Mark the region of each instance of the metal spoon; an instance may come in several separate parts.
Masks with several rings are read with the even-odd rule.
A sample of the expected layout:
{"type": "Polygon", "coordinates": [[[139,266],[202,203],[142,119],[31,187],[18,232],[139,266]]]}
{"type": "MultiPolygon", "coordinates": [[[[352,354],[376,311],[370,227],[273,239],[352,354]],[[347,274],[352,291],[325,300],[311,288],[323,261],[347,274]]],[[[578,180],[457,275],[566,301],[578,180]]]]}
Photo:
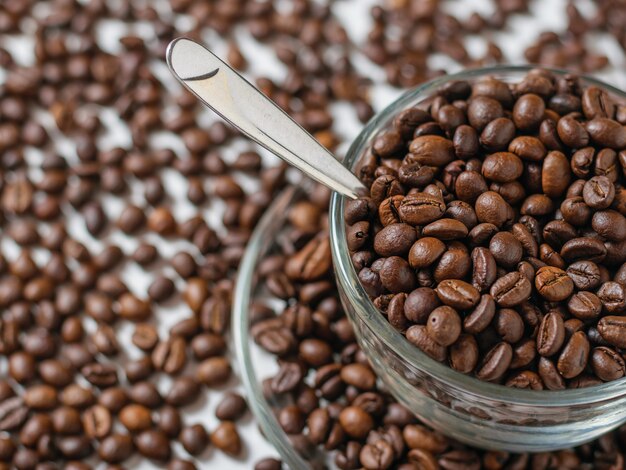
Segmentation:
{"type": "Polygon", "coordinates": [[[228,122],[257,143],[319,182],[340,193],[353,199],[366,189],[357,177],[346,168],[324,147],[280,108],[228,65],[202,45],[187,38],[177,38],[170,43],[167,50],[167,63],[174,76],[201,101],[228,122]]]}

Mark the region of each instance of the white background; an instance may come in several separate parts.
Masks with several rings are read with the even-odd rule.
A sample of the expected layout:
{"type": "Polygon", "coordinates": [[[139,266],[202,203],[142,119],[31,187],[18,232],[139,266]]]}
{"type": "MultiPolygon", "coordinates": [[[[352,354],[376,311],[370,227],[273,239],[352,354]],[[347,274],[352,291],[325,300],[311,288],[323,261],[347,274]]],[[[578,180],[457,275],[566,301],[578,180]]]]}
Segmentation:
{"type": "MultiPolygon", "coordinates": [[[[489,34],[489,38],[502,48],[510,64],[524,63],[523,50],[534,41],[539,32],[547,30],[560,30],[566,26],[565,0],[531,1],[531,15],[515,15],[507,32],[489,34]]],[[[276,454],[260,434],[249,412],[246,417],[238,423],[245,449],[240,459],[235,460],[210,447],[197,461],[199,468],[242,469],[251,467],[260,458],[276,454]]],[[[237,29],[236,34],[244,55],[249,61],[248,78],[261,75],[279,79],[284,76],[285,68],[274,56],[271,49],[257,44],[244,29],[237,29]]],[[[334,2],[333,9],[355,42],[361,44],[371,26],[369,8],[377,2],[371,0],[347,0],[334,2]]],[[[622,52],[611,36],[602,34],[595,37],[587,46],[591,49],[605,53],[616,66],[597,75],[612,84],[626,88],[625,60],[622,52]]],[[[401,92],[384,84],[386,74],[358,53],[353,60],[358,70],[375,81],[372,91],[372,101],[376,110],[380,110],[401,92]]],[[[198,211],[185,199],[186,186],[180,174],[174,171],[165,171],[162,176],[168,193],[172,195],[175,216],[181,222],[198,211]]],[[[206,390],[205,397],[196,405],[185,408],[185,423],[190,424],[202,422],[210,432],[218,424],[213,412],[220,398],[221,391],[206,390]]],[[[101,116],[109,131],[99,139],[104,149],[117,145],[128,146],[130,142],[129,136],[112,111],[103,110],[101,116]]],[[[347,143],[356,136],[361,127],[349,105],[333,105],[337,131],[347,143]]],[[[445,9],[460,18],[466,18],[474,11],[489,15],[491,4],[484,0],[445,1],[445,9]]],[[[130,289],[138,295],[144,295],[154,272],[146,273],[131,262],[127,264],[122,275],[130,289]]],[[[118,22],[107,21],[100,28],[102,47],[112,53],[119,50],[118,38],[126,33],[126,28],[118,22]]],[[[189,314],[181,303],[178,307],[166,306],[156,311],[163,338],[171,325],[189,314]]],[[[18,61],[27,64],[33,60],[31,38],[24,36],[7,42],[3,45],[14,52],[18,61]]],[[[93,240],[86,232],[82,222],[76,214],[68,214],[70,230],[75,237],[97,252],[102,244],[93,240]]],[[[57,150],[70,160],[74,158],[71,143],[59,135],[49,117],[42,113],[41,120],[56,139],[57,150]]],[[[166,242],[155,236],[143,237],[158,246],[162,258],[167,259],[186,246],[185,242],[176,243],[166,242]]],[[[123,325],[118,329],[126,350],[118,362],[137,357],[138,351],[128,342],[133,326],[123,325]]],[[[184,156],[186,151],[180,140],[172,135],[161,134],[154,138],[154,145],[171,147],[184,156]]],[[[110,233],[104,241],[119,244],[127,254],[131,252],[138,242],[118,233],[110,233]]],[[[105,208],[111,220],[115,220],[124,205],[120,198],[106,197],[105,208]]],[[[486,46],[482,37],[469,37],[466,43],[471,55],[481,56],[486,46]]],[[[164,80],[171,91],[177,92],[179,88],[163,64],[155,64],[155,72],[164,80]]],[[[457,71],[461,68],[444,57],[433,56],[430,63],[431,67],[457,71]]],[[[214,34],[207,34],[204,40],[218,54],[225,54],[225,44],[214,34]]],[[[215,222],[220,221],[220,205],[211,203],[202,210],[203,215],[215,222]]],[[[135,458],[125,463],[126,468],[148,469],[158,467],[147,461],[135,458]]],[[[249,144],[239,141],[224,153],[225,159],[230,159],[249,144]]],[[[131,201],[141,204],[143,191],[139,186],[132,188],[131,201]]],[[[5,238],[2,242],[3,250],[10,259],[17,251],[5,238]]],[[[131,32],[147,37],[151,35],[148,25],[141,25],[131,32]]],[[[583,12],[593,12],[593,6],[590,2],[576,2],[583,12]]],[[[201,124],[208,124],[215,119],[207,110],[200,118],[201,124]]],[[[190,26],[189,19],[179,18],[177,24],[182,31],[190,26]]],[[[35,165],[41,157],[35,150],[26,155],[35,165]]],[[[223,390],[242,388],[234,377],[223,390]]],[[[167,5],[161,0],[153,2],[160,11],[168,12],[167,5]]],[[[162,392],[167,390],[169,382],[164,380],[158,384],[162,392]]],[[[168,267],[161,267],[162,272],[177,277],[168,267]]],[[[275,365],[272,359],[268,359],[268,375],[275,365]]],[[[186,454],[177,443],[175,449],[180,456],[186,454]]],[[[35,169],[31,175],[34,180],[39,177],[35,169]]],[[[338,150],[339,154],[347,148],[345,143],[338,150]]],[[[245,187],[251,187],[250,181],[243,181],[245,187]]],[[[39,259],[43,261],[45,257],[39,252],[39,259]]],[[[4,78],[0,70],[0,82],[4,78]]],[[[6,364],[0,370],[4,373],[6,364]]]]}

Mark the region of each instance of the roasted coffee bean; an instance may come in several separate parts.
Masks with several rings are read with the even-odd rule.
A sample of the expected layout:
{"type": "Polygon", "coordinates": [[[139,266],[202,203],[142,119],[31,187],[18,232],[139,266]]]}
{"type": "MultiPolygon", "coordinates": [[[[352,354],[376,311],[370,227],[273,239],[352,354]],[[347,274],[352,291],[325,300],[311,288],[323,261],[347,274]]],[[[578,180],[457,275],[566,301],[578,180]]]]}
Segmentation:
{"type": "Polygon", "coordinates": [[[443,304],[447,305],[459,310],[467,310],[475,306],[480,301],[480,294],[473,286],[463,281],[455,279],[441,281],[436,289],[436,293],[443,304]]]}
{"type": "Polygon", "coordinates": [[[170,443],[166,436],[162,431],[152,429],[141,432],[135,439],[135,444],[138,451],[144,456],[153,460],[160,461],[164,461],[168,460],[171,454],[171,450],[170,443]]]}
{"type": "Polygon", "coordinates": [[[512,307],[518,305],[528,299],[532,291],[532,287],[528,279],[521,273],[516,271],[509,273],[495,281],[490,290],[490,294],[501,307],[512,307]]]}
{"type": "Polygon", "coordinates": [[[520,315],[514,309],[499,309],[497,312],[493,322],[493,326],[495,330],[502,339],[503,340],[511,344],[517,343],[522,337],[524,333],[524,324],[520,315]]]}
{"type": "Polygon", "coordinates": [[[574,289],[574,284],[572,280],[565,271],[551,266],[546,266],[540,268],[537,272],[535,278],[535,286],[539,294],[548,301],[557,302],[567,299],[572,293],[574,289]]]}
{"type": "Polygon", "coordinates": [[[422,237],[411,246],[408,259],[411,266],[412,267],[417,269],[427,267],[431,265],[440,258],[445,251],[446,247],[442,241],[433,237],[422,237]]]}
{"type": "Polygon", "coordinates": [[[215,411],[216,417],[222,421],[235,421],[241,417],[247,410],[247,405],[244,399],[238,394],[234,392],[229,392],[222,398],[215,411]]]}
{"type": "Polygon", "coordinates": [[[618,379],[624,376],[626,369],[626,365],[622,356],[614,350],[607,347],[601,346],[593,349],[590,359],[591,367],[596,376],[605,381],[609,381],[618,379]]]}
{"type": "Polygon", "coordinates": [[[376,234],[374,241],[374,250],[381,256],[401,256],[407,254],[417,237],[415,229],[407,224],[392,224],[385,227],[376,234]]]}
{"type": "Polygon", "coordinates": [[[576,377],[584,370],[587,365],[589,354],[590,345],[586,335],[583,331],[579,331],[573,334],[563,349],[558,359],[557,366],[558,370],[564,378],[569,379],[576,377]]]}
{"type": "Polygon", "coordinates": [[[571,296],[567,304],[568,310],[574,317],[584,321],[591,320],[599,317],[602,309],[602,303],[599,297],[592,292],[584,291],[580,291],[571,296]]]}
{"type": "Polygon", "coordinates": [[[445,347],[437,343],[434,339],[429,336],[426,326],[420,325],[413,325],[406,330],[406,339],[434,359],[440,362],[444,361],[448,355],[445,347]]]}
{"type": "Polygon", "coordinates": [[[233,422],[225,421],[218,425],[218,426],[211,434],[210,440],[212,444],[220,450],[231,456],[237,456],[241,451],[242,444],[237,430],[233,422]]]}
{"type": "Polygon", "coordinates": [[[110,464],[116,464],[125,461],[132,454],[134,447],[132,439],[129,435],[119,433],[117,434],[113,434],[103,439],[98,448],[98,456],[104,461],[110,464]]]}
{"type": "Polygon", "coordinates": [[[565,339],[565,331],[563,319],[559,313],[555,312],[549,312],[543,319],[539,327],[536,340],[538,353],[543,356],[548,357],[552,356],[558,352],[563,344],[565,339]]]}
{"type": "Polygon", "coordinates": [[[185,450],[192,455],[197,455],[203,451],[209,443],[209,436],[203,425],[199,424],[196,424],[183,428],[179,436],[179,439],[185,450]]]}
{"type": "Polygon", "coordinates": [[[101,439],[105,437],[110,433],[112,426],[112,419],[109,410],[105,407],[101,405],[95,405],[85,411],[82,417],[84,431],[87,436],[92,439],[101,439]]]}
{"type": "Polygon", "coordinates": [[[508,369],[512,359],[512,348],[508,343],[503,342],[499,343],[487,352],[477,370],[477,377],[486,381],[494,381],[503,376],[507,369],[508,369]]]}

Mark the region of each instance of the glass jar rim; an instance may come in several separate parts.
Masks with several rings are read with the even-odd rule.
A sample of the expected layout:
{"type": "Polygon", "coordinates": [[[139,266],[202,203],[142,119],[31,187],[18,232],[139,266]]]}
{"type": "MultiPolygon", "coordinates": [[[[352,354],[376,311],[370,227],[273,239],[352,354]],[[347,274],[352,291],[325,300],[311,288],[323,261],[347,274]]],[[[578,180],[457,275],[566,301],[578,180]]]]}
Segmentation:
{"type": "MultiPolygon", "coordinates": [[[[345,198],[333,192],[330,205],[330,238],[336,281],[341,284],[351,302],[355,303],[355,310],[366,326],[377,334],[386,347],[394,350],[404,359],[443,383],[462,392],[515,405],[549,407],[584,405],[610,400],[625,394],[626,377],[614,381],[585,388],[553,391],[518,389],[482,381],[472,376],[463,374],[433,359],[414,346],[383,317],[368,296],[359,280],[350,258],[345,235],[344,206],[345,198]]],[[[446,83],[457,80],[465,80],[491,76],[503,78],[509,75],[525,73],[538,68],[560,75],[572,75],[570,71],[538,66],[496,66],[469,70],[436,78],[406,92],[371,119],[350,146],[343,164],[350,168],[363,153],[366,145],[383,127],[397,112],[415,105],[421,95],[427,96],[446,83]]],[[[597,79],[576,74],[587,85],[595,85],[626,99],[626,93],[597,79]]]]}

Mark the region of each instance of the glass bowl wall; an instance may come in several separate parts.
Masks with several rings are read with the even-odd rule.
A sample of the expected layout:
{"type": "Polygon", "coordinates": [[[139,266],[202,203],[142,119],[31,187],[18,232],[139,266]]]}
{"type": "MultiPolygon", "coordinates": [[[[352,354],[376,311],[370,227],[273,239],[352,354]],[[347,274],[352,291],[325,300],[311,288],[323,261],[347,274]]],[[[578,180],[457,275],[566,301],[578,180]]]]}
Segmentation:
{"type": "MultiPolygon", "coordinates": [[[[570,447],[593,439],[626,421],[626,378],[590,388],[559,391],[535,391],[514,389],[484,382],[457,372],[427,356],[396,331],[376,308],[361,285],[351,261],[345,235],[343,211],[345,199],[336,193],[332,196],[330,212],[331,242],[335,275],[344,307],[355,329],[359,344],[369,358],[376,372],[396,398],[432,427],[460,441],[482,448],[520,452],[535,452],[570,447]]],[[[421,104],[426,105],[441,86],[452,80],[466,80],[473,82],[490,75],[506,82],[518,82],[529,71],[531,67],[496,67],[465,72],[436,79],[409,91],[372,119],[353,143],[344,162],[347,167],[354,170],[377,134],[389,127],[395,115],[405,109],[421,104]]],[[[583,85],[599,85],[622,101],[626,100],[626,94],[594,79],[583,79],[583,85]]],[[[566,72],[554,71],[558,75],[566,72]]]]}

